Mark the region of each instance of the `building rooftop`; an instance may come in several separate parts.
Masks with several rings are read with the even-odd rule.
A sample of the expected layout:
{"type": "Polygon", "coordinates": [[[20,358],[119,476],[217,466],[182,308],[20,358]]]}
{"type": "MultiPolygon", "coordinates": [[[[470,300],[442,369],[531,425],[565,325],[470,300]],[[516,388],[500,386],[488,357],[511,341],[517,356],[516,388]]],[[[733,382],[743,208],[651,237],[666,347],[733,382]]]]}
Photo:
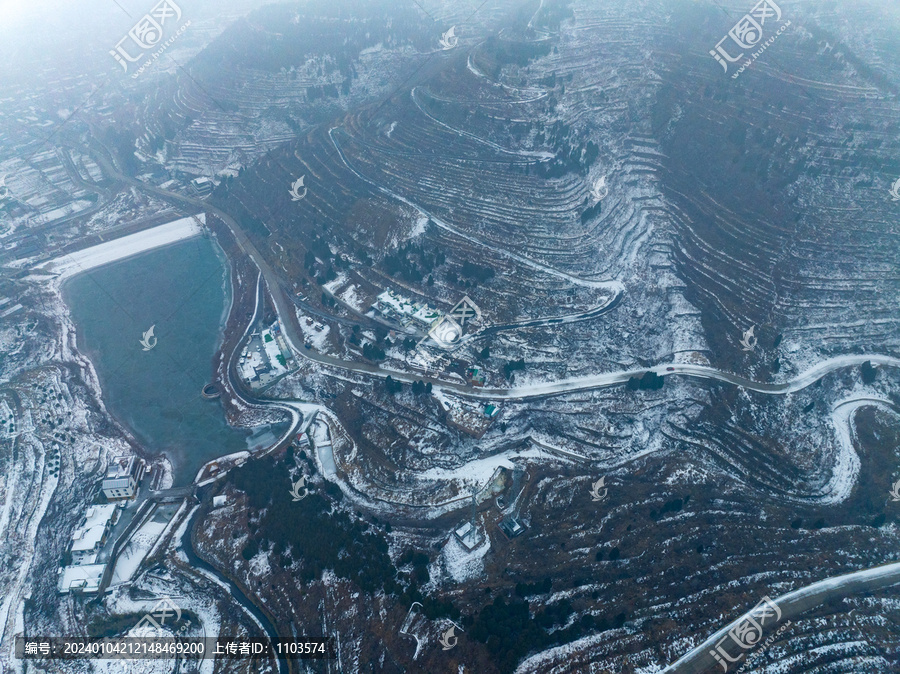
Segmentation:
{"type": "Polygon", "coordinates": [[[116,456],[110,463],[107,469],[106,479],[109,480],[129,477],[133,473],[135,464],[135,456],[116,456]]]}
{"type": "Polygon", "coordinates": [[[80,565],[65,567],[59,569],[59,575],[58,588],[61,593],[66,593],[74,591],[91,592],[95,592],[99,590],[99,586],[105,569],[106,564],[91,564],[89,565],[80,565]]]}
{"type": "Polygon", "coordinates": [[[506,534],[508,538],[512,538],[521,534],[526,529],[517,519],[508,516],[503,518],[499,524],[502,531],[506,534]]]}
{"type": "Polygon", "coordinates": [[[72,552],[82,552],[94,550],[100,542],[105,534],[107,525],[112,518],[117,507],[115,504],[91,505],[86,511],[84,524],[76,528],[72,535],[73,541],[72,552]]]}
{"type": "Polygon", "coordinates": [[[102,487],[104,489],[110,489],[125,488],[130,486],[131,481],[129,477],[124,477],[120,478],[106,478],[103,480],[102,487]]]}
{"type": "Polygon", "coordinates": [[[442,317],[443,314],[439,311],[430,307],[426,304],[419,304],[399,295],[391,290],[386,290],[377,296],[377,304],[382,308],[386,308],[394,311],[401,315],[411,317],[430,326],[436,320],[442,317]]]}
{"type": "Polygon", "coordinates": [[[479,529],[470,522],[465,522],[453,532],[455,536],[465,549],[470,552],[477,547],[483,542],[483,536],[479,529]]]}

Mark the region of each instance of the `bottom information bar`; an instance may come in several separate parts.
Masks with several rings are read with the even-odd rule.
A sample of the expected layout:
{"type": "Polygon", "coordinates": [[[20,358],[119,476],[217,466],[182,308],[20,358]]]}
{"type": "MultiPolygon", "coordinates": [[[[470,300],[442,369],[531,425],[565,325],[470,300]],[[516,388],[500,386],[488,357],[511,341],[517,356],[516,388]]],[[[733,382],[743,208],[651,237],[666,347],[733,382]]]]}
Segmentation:
{"type": "Polygon", "coordinates": [[[211,659],[219,658],[250,659],[286,658],[291,659],[335,659],[333,637],[286,639],[210,637],[126,637],[114,638],[48,637],[15,637],[15,656],[20,659],[62,659],[66,660],[89,659],[211,659]]]}

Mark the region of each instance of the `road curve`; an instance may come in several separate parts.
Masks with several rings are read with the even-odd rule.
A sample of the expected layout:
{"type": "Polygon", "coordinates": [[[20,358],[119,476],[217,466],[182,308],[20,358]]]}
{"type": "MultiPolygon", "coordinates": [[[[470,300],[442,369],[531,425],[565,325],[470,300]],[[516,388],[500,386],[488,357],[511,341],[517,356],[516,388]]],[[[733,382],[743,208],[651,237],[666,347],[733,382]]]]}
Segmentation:
{"type": "MultiPolygon", "coordinates": [[[[408,382],[421,380],[468,398],[491,400],[524,400],[573,393],[619,385],[628,381],[631,377],[652,371],[662,376],[677,375],[724,382],[762,393],[783,395],[803,389],[835,370],[861,365],[865,360],[881,366],[900,367],[900,358],[876,354],[839,356],[825,360],[787,381],[779,383],[764,383],[706,366],[676,363],[625,371],[604,373],[507,389],[479,388],[382,368],[371,364],[346,361],[302,348],[304,341],[291,303],[285,296],[277,276],[260,253],[231,216],[206,201],[168,191],[125,176],[106,161],[100,161],[106,171],[121,181],[167,200],[191,204],[205,209],[220,219],[229,227],[239,246],[261,271],[281,323],[284,335],[297,353],[308,359],[327,365],[363,374],[385,377],[389,375],[398,380],[408,382]]],[[[900,562],[822,580],[774,599],[782,613],[782,623],[831,599],[862,591],[871,591],[900,583],[900,562]]],[[[709,653],[733,626],[742,620],[742,616],[724,627],[664,670],[664,674],[698,674],[720,667],[709,653]]],[[[588,281],[570,276],[510,253],[514,259],[580,285],[611,288],[622,292],[617,282],[588,281]]],[[[340,148],[332,136],[332,141],[340,154],[340,148]]],[[[273,404],[293,402],[270,400],[273,404]]]]}
{"type": "MultiPolygon", "coordinates": [[[[777,623],[766,624],[762,639],[769,637],[781,626],[803,613],[832,599],[844,597],[859,592],[878,590],[900,583],[900,561],[825,579],[777,597],[773,600],[781,612],[781,617],[777,623]]],[[[734,658],[754,652],[753,650],[740,651],[727,637],[728,632],[746,618],[744,614],[722,628],[706,640],[663,670],[662,674],[699,674],[718,670],[722,667],[711,654],[719,643],[728,647],[728,653],[734,658]]],[[[736,670],[747,658],[742,657],[733,665],[736,670]]]]}
{"type": "Polygon", "coordinates": [[[807,387],[831,372],[848,367],[857,366],[867,361],[877,365],[893,367],[900,367],[900,358],[877,354],[838,356],[821,362],[787,381],[779,383],[764,383],[706,366],[678,363],[665,364],[633,370],[606,373],[506,389],[477,389],[467,390],[465,396],[504,400],[524,400],[607,387],[627,382],[632,376],[639,376],[650,370],[661,376],[678,375],[730,383],[754,391],[771,394],[788,394],[807,387]]]}
{"type": "MultiPolygon", "coordinates": [[[[326,365],[363,374],[385,378],[390,375],[393,379],[408,383],[420,380],[467,398],[487,400],[526,400],[610,387],[623,384],[631,378],[652,370],[661,376],[678,375],[730,383],[756,392],[772,394],[787,394],[803,389],[830,373],[843,368],[861,365],[865,361],[888,367],[900,367],[900,358],[878,354],[846,355],[825,360],[787,381],[779,383],[764,383],[706,366],[681,363],[663,364],[651,367],[617,372],[609,372],[506,389],[473,387],[417,374],[392,370],[368,363],[347,361],[303,348],[305,340],[299,326],[292,302],[286,297],[278,276],[231,216],[203,200],[165,190],[123,175],[108,162],[98,156],[98,161],[105,170],[119,180],[170,201],[178,201],[205,209],[221,220],[228,226],[242,251],[248,255],[261,272],[272,299],[285,336],[295,352],[310,360],[326,365]]],[[[576,283],[613,289],[621,293],[621,285],[616,281],[585,281],[557,271],[556,273],[576,283]]]]}

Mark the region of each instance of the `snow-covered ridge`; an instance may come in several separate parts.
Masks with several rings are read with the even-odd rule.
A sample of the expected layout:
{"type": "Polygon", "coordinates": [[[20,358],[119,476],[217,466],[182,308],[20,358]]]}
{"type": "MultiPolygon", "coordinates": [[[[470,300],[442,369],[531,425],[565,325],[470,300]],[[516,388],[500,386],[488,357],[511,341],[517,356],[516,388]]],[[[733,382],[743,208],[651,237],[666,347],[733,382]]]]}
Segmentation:
{"type": "Polygon", "coordinates": [[[769,383],[759,382],[707,366],[681,363],[614,372],[609,372],[546,382],[542,382],[506,389],[477,389],[461,392],[463,396],[471,398],[514,400],[525,400],[539,397],[584,391],[624,383],[634,376],[640,376],[649,370],[661,376],[679,375],[726,382],[761,393],[778,394],[789,394],[803,389],[835,370],[861,365],[869,360],[872,364],[900,368],[900,359],[882,354],[853,354],[830,358],[820,362],[791,379],[780,383],[769,383]]]}
{"type": "MultiPolygon", "coordinates": [[[[824,579],[775,598],[772,602],[780,607],[786,618],[793,617],[817,604],[817,600],[823,602],[831,597],[844,595],[863,590],[872,590],[893,585],[900,581],[900,562],[896,562],[824,579]]],[[[674,663],[663,670],[663,674],[685,671],[720,640],[731,629],[747,617],[744,614],[721,629],[701,644],[687,653],[674,663]]]]}

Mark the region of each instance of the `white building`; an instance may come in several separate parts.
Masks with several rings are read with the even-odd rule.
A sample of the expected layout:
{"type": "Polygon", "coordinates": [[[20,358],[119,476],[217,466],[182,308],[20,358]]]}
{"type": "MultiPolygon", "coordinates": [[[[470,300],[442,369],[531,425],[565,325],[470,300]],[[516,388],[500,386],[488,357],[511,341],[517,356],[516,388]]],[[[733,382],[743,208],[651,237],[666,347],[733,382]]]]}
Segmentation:
{"type": "Polygon", "coordinates": [[[73,565],[93,565],[110,529],[115,522],[117,509],[117,504],[92,505],[86,511],[84,521],[73,533],[71,550],[73,565]]]}
{"type": "Polygon", "coordinates": [[[278,342],[276,336],[270,328],[262,331],[262,340],[269,366],[275,376],[277,376],[287,371],[286,365],[282,365],[279,358],[286,361],[278,342]]]}
{"type": "Polygon", "coordinates": [[[59,569],[58,591],[63,594],[72,592],[81,593],[94,593],[98,592],[106,564],[91,564],[65,567],[59,569]]]}
{"type": "Polygon", "coordinates": [[[289,371],[288,362],[290,352],[285,343],[276,323],[260,332],[253,332],[247,345],[242,351],[238,366],[241,378],[254,389],[269,384],[283,374],[289,371]]]}
{"type": "Polygon", "coordinates": [[[387,290],[378,295],[374,308],[385,316],[394,317],[405,326],[410,323],[410,319],[414,319],[426,325],[430,326],[444,315],[441,312],[432,308],[427,304],[420,304],[398,294],[391,290],[387,290]]]}
{"type": "Polygon", "coordinates": [[[102,483],[102,489],[107,499],[112,500],[131,498],[135,493],[143,472],[143,462],[134,457],[119,456],[114,458],[108,466],[107,474],[102,483]]]}
{"type": "Polygon", "coordinates": [[[195,192],[200,196],[205,196],[211,193],[215,185],[208,177],[200,177],[195,179],[191,180],[191,185],[195,192]]]}

